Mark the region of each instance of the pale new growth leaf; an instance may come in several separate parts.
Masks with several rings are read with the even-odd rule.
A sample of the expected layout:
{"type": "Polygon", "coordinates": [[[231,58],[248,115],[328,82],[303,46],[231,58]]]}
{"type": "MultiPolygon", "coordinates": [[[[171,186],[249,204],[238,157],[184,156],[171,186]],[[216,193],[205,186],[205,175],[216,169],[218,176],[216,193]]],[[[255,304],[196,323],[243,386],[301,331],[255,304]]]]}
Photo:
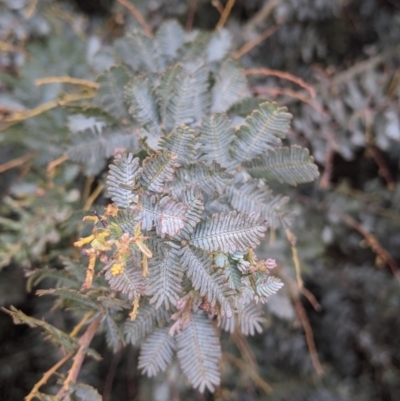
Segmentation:
{"type": "Polygon", "coordinates": [[[95,99],[102,107],[107,112],[117,119],[129,118],[127,108],[124,102],[124,87],[129,81],[130,77],[126,69],[121,66],[114,66],[100,75],[96,81],[99,85],[95,99]]]}
{"type": "Polygon", "coordinates": [[[167,150],[171,153],[177,155],[177,162],[180,164],[185,164],[192,163],[195,158],[195,150],[194,146],[195,142],[195,131],[186,126],[187,125],[182,124],[175,129],[168,137],[162,137],[159,143],[159,147],[167,150]]]}
{"type": "Polygon", "coordinates": [[[161,371],[165,371],[168,366],[171,362],[175,351],[175,338],[169,335],[169,327],[157,328],[146,338],[141,347],[139,358],[138,368],[142,370],[142,372],[146,374],[150,377],[156,376],[161,371]]]}
{"type": "Polygon", "coordinates": [[[119,154],[114,158],[113,164],[109,165],[109,173],[107,179],[107,183],[108,193],[114,203],[116,203],[119,207],[127,209],[130,205],[132,201],[132,192],[134,188],[136,175],[140,172],[139,165],[139,158],[134,158],[132,154],[124,155],[119,154]]]}
{"type": "Polygon", "coordinates": [[[232,316],[234,299],[234,292],[230,290],[227,284],[227,279],[225,275],[222,271],[211,272],[211,259],[209,254],[200,250],[186,246],[180,250],[179,254],[181,263],[187,271],[187,275],[191,281],[194,289],[199,291],[201,296],[207,296],[208,301],[213,306],[215,306],[217,301],[221,305],[222,314],[226,314],[228,316],[232,316]]]}
{"type": "Polygon", "coordinates": [[[243,251],[250,247],[255,248],[264,236],[267,229],[266,223],[260,219],[257,214],[238,213],[234,210],[226,214],[215,214],[210,218],[204,220],[197,225],[189,240],[191,245],[209,252],[219,251],[232,253],[238,250],[243,251]]]}
{"type": "Polygon", "coordinates": [[[281,108],[275,103],[264,102],[247,117],[244,123],[236,133],[237,137],[233,145],[233,156],[238,162],[247,161],[261,154],[265,151],[281,144],[281,138],[284,138],[287,134],[290,126],[291,114],[287,113],[287,109],[284,107],[281,108]]]}
{"type": "Polygon", "coordinates": [[[212,114],[214,115],[204,117],[200,130],[201,135],[199,140],[202,145],[201,152],[201,158],[210,164],[214,161],[217,161],[222,167],[229,168],[231,163],[231,159],[229,151],[229,148],[235,136],[235,132],[228,117],[223,114],[212,114]]]}
{"type": "Polygon", "coordinates": [[[173,180],[175,170],[179,165],[176,160],[177,156],[169,153],[169,152],[165,150],[154,154],[145,159],[142,164],[142,171],[139,177],[140,183],[144,190],[157,193],[163,193],[165,183],[173,180]]]}
{"type": "Polygon", "coordinates": [[[123,336],[122,332],[113,318],[109,314],[105,314],[102,320],[103,325],[106,335],[106,339],[108,347],[112,349],[114,353],[118,351],[122,346],[123,344],[123,336]]]}
{"type": "Polygon", "coordinates": [[[238,66],[237,62],[229,59],[223,63],[216,77],[216,83],[213,88],[212,92],[213,102],[211,112],[225,112],[234,104],[250,95],[247,83],[247,81],[242,69],[238,66]]]}
{"type": "Polygon", "coordinates": [[[207,317],[202,314],[193,314],[190,323],[182,332],[177,335],[177,356],[182,370],[194,388],[198,389],[202,394],[207,387],[212,392],[220,383],[219,361],[221,356],[221,347],[213,326],[211,321],[207,317]]]}
{"type": "Polygon", "coordinates": [[[225,29],[221,29],[221,30],[214,32],[209,43],[207,47],[207,54],[208,62],[210,63],[223,60],[228,54],[231,49],[232,45],[232,39],[229,31],[225,29]]]}
{"type": "Polygon", "coordinates": [[[194,185],[198,186],[206,196],[215,197],[222,194],[227,184],[231,181],[232,175],[229,173],[217,163],[214,161],[210,167],[203,163],[192,164],[186,167],[177,171],[176,178],[172,184],[171,189],[173,196],[178,197],[182,196],[182,192],[188,190],[188,188],[194,185]]]}
{"type": "Polygon", "coordinates": [[[251,302],[243,307],[239,312],[238,317],[240,325],[240,329],[242,333],[247,336],[249,335],[253,336],[257,333],[261,333],[263,329],[262,324],[266,321],[261,305],[251,302]]]}
{"type": "Polygon", "coordinates": [[[142,230],[149,231],[155,225],[157,233],[163,239],[165,235],[174,236],[180,233],[184,226],[186,219],[187,205],[177,201],[173,198],[166,196],[162,198],[159,202],[157,197],[144,194],[140,198],[140,202],[136,208],[138,211],[138,218],[136,218],[142,222],[142,230]]]}
{"type": "Polygon", "coordinates": [[[269,151],[264,155],[249,162],[245,163],[245,167],[250,175],[256,178],[262,178],[268,180],[276,180],[282,183],[287,183],[296,186],[297,184],[310,182],[316,179],[319,175],[318,169],[309,153],[308,149],[295,146],[277,148],[269,151]]]}
{"type": "Polygon", "coordinates": [[[259,277],[258,277],[256,281],[256,291],[260,298],[261,302],[266,302],[266,298],[271,295],[275,294],[279,289],[283,287],[283,284],[281,280],[275,277],[267,275],[263,275],[259,277]]]}
{"type": "Polygon", "coordinates": [[[162,304],[166,308],[164,309],[169,310],[171,305],[175,306],[176,303],[182,290],[181,284],[184,272],[184,268],[177,255],[175,250],[166,245],[163,246],[162,253],[149,260],[149,273],[147,291],[147,295],[151,297],[150,304],[155,304],[155,308],[159,308],[162,304]]]}

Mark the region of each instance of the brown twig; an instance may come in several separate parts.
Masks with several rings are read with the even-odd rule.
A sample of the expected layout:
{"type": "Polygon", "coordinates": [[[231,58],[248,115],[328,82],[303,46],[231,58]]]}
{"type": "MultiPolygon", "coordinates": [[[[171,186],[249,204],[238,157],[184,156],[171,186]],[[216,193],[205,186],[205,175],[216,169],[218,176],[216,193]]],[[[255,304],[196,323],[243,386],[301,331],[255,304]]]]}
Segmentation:
{"type": "Polygon", "coordinates": [[[60,76],[58,77],[48,77],[37,79],[35,80],[35,84],[36,86],[40,86],[44,84],[61,83],[67,83],[71,84],[84,86],[93,89],[98,89],[99,85],[98,83],[84,79],[75,78],[67,76],[60,76]]]}
{"type": "Polygon", "coordinates": [[[291,74],[287,72],[265,68],[253,68],[251,69],[247,69],[244,71],[245,75],[256,75],[275,76],[279,78],[287,80],[295,83],[309,92],[311,97],[314,98],[316,95],[315,89],[311,85],[307,84],[304,80],[291,74]]]}
{"type": "Polygon", "coordinates": [[[249,369],[247,365],[242,361],[238,358],[233,355],[228,353],[224,353],[223,356],[227,359],[234,363],[234,364],[238,366],[238,368],[250,376],[254,383],[266,393],[268,394],[272,393],[273,390],[271,386],[263,379],[262,379],[254,369],[249,369]]]}
{"type": "Polygon", "coordinates": [[[11,169],[22,165],[28,161],[34,158],[38,153],[39,152],[29,152],[29,153],[9,161],[5,163],[0,165],[0,173],[4,173],[6,171],[11,169]]]}
{"type": "Polygon", "coordinates": [[[223,11],[217,24],[215,29],[218,31],[218,30],[222,29],[226,22],[228,18],[235,3],[235,0],[228,0],[228,1],[223,11]]]}
{"type": "Polygon", "coordinates": [[[211,2],[212,6],[216,8],[220,15],[222,14],[224,9],[220,1],[218,0],[212,0],[211,2]]]}
{"type": "Polygon", "coordinates": [[[188,0],[190,1],[189,6],[187,18],[185,27],[187,31],[191,31],[193,27],[195,12],[196,12],[197,0],[188,0]]]}
{"type": "Polygon", "coordinates": [[[78,350],[73,359],[73,363],[68,373],[68,375],[62,387],[57,394],[58,397],[60,397],[67,392],[70,384],[75,383],[80,371],[83,361],[84,361],[86,349],[88,348],[97,330],[101,320],[101,316],[99,316],[91,323],[82,336],[79,341],[80,346],[78,350]]]}
{"type": "Polygon", "coordinates": [[[395,182],[389,169],[387,166],[385,161],[381,154],[375,146],[371,146],[367,148],[366,153],[367,157],[371,157],[374,160],[378,167],[378,174],[382,177],[383,177],[386,182],[387,188],[392,191],[395,187],[395,182]]]}
{"type": "Polygon", "coordinates": [[[246,339],[241,333],[236,330],[236,331],[231,334],[231,339],[235,344],[239,350],[241,356],[253,371],[257,369],[257,362],[253,352],[252,351],[246,339]]]}
{"type": "Polygon", "coordinates": [[[103,401],[109,401],[111,397],[112,386],[117,368],[122,357],[122,350],[119,350],[113,357],[112,361],[109,367],[105,381],[103,392],[103,401]]]}
{"type": "MultiPolygon", "coordinates": [[[[42,386],[47,383],[47,382],[54,373],[66,362],[73,356],[73,352],[64,356],[61,360],[56,363],[53,367],[43,374],[42,378],[36,383],[29,394],[25,397],[25,401],[30,401],[34,399],[40,388],[42,386]]],[[[83,326],[85,325],[87,321],[93,314],[93,312],[89,312],[84,315],[82,320],[78,323],[70,333],[70,337],[75,337],[83,326]]]]}
{"type": "Polygon", "coordinates": [[[308,347],[312,363],[316,372],[318,376],[322,376],[324,373],[321,363],[320,363],[315,343],[312,328],[305,310],[298,297],[294,295],[292,298],[298,315],[305,333],[307,345],[308,347]]]}
{"type": "Polygon", "coordinates": [[[48,164],[46,169],[48,173],[52,172],[53,169],[64,162],[68,160],[68,156],[67,155],[63,155],[49,163],[48,164]]]}
{"type": "Polygon", "coordinates": [[[265,1],[263,7],[253,16],[248,21],[244,26],[243,28],[244,32],[249,32],[257,28],[263,21],[267,20],[267,19],[273,11],[282,1],[283,0],[268,0],[270,1],[265,1]]]}
{"type": "Polygon", "coordinates": [[[147,36],[152,37],[153,35],[151,27],[149,26],[137,8],[131,3],[127,0],[117,0],[120,4],[126,7],[132,15],[133,15],[144,30],[147,36]]]}
{"type": "Polygon", "coordinates": [[[242,57],[242,56],[250,51],[255,47],[272,35],[279,29],[281,25],[279,24],[267,29],[264,31],[259,35],[245,44],[235,52],[233,54],[233,58],[238,59],[242,57]]]}
{"type": "Polygon", "coordinates": [[[256,86],[252,88],[254,93],[259,94],[263,94],[267,93],[272,96],[282,95],[291,97],[296,99],[311,106],[317,111],[323,115],[326,115],[326,112],[319,105],[309,98],[302,93],[297,91],[294,91],[290,89],[279,88],[275,87],[256,86]]]}
{"type": "Polygon", "coordinates": [[[321,306],[320,304],[315,297],[309,290],[304,287],[299,289],[300,293],[307,298],[307,299],[314,309],[314,310],[319,311],[321,310],[321,306]]]}
{"type": "Polygon", "coordinates": [[[351,216],[345,213],[337,211],[339,218],[363,236],[365,240],[371,248],[390,268],[393,274],[400,284],[400,268],[396,262],[387,250],[383,247],[375,236],[362,227],[362,225],[355,219],[351,216]]]}
{"type": "Polygon", "coordinates": [[[329,189],[331,186],[331,179],[333,168],[333,161],[335,148],[333,134],[328,131],[325,135],[327,142],[326,150],[325,155],[325,161],[324,170],[321,176],[320,184],[319,185],[320,189],[329,189]]]}

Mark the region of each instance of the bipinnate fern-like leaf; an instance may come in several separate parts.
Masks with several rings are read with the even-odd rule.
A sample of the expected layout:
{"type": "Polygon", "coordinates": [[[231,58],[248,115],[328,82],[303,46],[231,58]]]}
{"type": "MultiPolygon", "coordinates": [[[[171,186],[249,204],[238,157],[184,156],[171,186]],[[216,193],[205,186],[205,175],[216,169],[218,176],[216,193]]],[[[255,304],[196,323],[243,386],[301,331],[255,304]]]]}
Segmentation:
{"type": "Polygon", "coordinates": [[[128,111],[130,115],[148,131],[152,135],[159,137],[161,133],[157,101],[153,89],[148,80],[143,77],[134,77],[125,87],[125,100],[129,107],[128,111]]]}
{"type": "Polygon", "coordinates": [[[159,85],[155,89],[158,99],[159,103],[159,107],[161,119],[166,126],[167,130],[172,129],[174,124],[173,120],[168,116],[169,108],[171,104],[171,99],[175,97],[174,89],[179,76],[182,72],[183,68],[181,64],[176,64],[165,71],[161,77],[159,85]]]}
{"type": "Polygon", "coordinates": [[[213,326],[211,321],[203,314],[193,314],[189,324],[182,332],[177,335],[177,357],[182,370],[194,388],[198,389],[201,393],[207,388],[212,392],[220,383],[219,360],[221,356],[221,347],[213,326]]]}
{"type": "Polygon", "coordinates": [[[125,295],[130,299],[137,298],[142,295],[145,295],[146,285],[146,278],[142,276],[142,271],[140,267],[140,260],[134,260],[132,258],[128,261],[127,265],[120,274],[115,275],[112,273],[112,269],[108,269],[105,274],[105,277],[109,284],[111,289],[118,291],[125,295]]]}
{"type": "Polygon", "coordinates": [[[137,30],[127,35],[128,42],[131,47],[131,51],[133,54],[135,59],[135,63],[140,70],[145,71],[149,73],[158,73],[163,71],[165,65],[158,46],[158,42],[151,38],[147,36],[139,30],[137,30]]]}
{"type": "Polygon", "coordinates": [[[232,179],[232,175],[226,171],[226,169],[221,167],[217,162],[213,162],[211,166],[208,166],[204,163],[199,162],[199,163],[186,166],[178,170],[174,181],[171,186],[171,191],[174,197],[178,197],[182,196],[182,192],[193,186],[198,186],[205,196],[213,198],[223,193],[226,186],[232,179]]]}
{"type": "Polygon", "coordinates": [[[281,108],[275,103],[264,102],[249,115],[236,133],[237,137],[233,145],[233,157],[239,162],[250,160],[268,150],[281,144],[281,138],[284,138],[288,133],[290,122],[292,116],[288,113],[285,107],[281,108]]]}
{"type": "Polygon", "coordinates": [[[120,66],[114,66],[100,75],[96,80],[99,85],[95,99],[96,102],[102,106],[102,108],[116,119],[122,119],[130,117],[124,100],[124,88],[130,79],[130,75],[124,67],[120,66]]]}
{"type": "Polygon", "coordinates": [[[156,39],[160,50],[160,54],[168,61],[174,60],[177,56],[179,48],[183,45],[185,37],[185,33],[181,25],[175,20],[170,20],[163,23],[158,30],[156,34],[156,39]]]}
{"type": "MultiPolygon", "coordinates": [[[[68,397],[63,398],[78,401],[102,401],[103,398],[98,392],[95,388],[89,385],[81,383],[71,383],[68,390],[68,397]]],[[[60,397],[53,396],[55,397],[44,394],[40,393],[40,397],[37,397],[42,401],[56,401],[60,397]]]]}
{"type": "Polygon", "coordinates": [[[187,210],[185,216],[186,220],[180,236],[186,239],[189,239],[190,235],[193,231],[195,227],[201,220],[204,209],[203,198],[199,188],[195,186],[190,186],[186,191],[182,191],[178,199],[180,201],[187,205],[187,210]]]}
{"type": "Polygon", "coordinates": [[[171,130],[181,124],[185,124],[189,126],[194,126],[199,124],[203,116],[207,111],[210,103],[209,98],[210,94],[208,90],[209,83],[208,78],[208,70],[202,61],[198,59],[197,61],[189,61],[183,64],[180,72],[173,83],[172,93],[169,97],[169,101],[166,105],[164,123],[167,130],[171,130]]]}
{"type": "Polygon", "coordinates": [[[139,163],[139,159],[134,157],[130,152],[128,155],[122,155],[120,154],[115,157],[113,164],[109,165],[109,173],[107,179],[107,183],[108,193],[114,203],[116,203],[119,207],[128,209],[132,201],[132,191],[134,188],[136,175],[140,172],[139,163]]]}
{"type": "Polygon", "coordinates": [[[148,231],[155,225],[157,234],[163,239],[165,235],[174,236],[180,233],[184,226],[186,219],[187,205],[177,201],[173,198],[166,196],[162,197],[160,201],[157,196],[151,196],[144,194],[140,197],[140,201],[136,209],[139,211],[137,219],[142,222],[142,229],[148,231]]]}
{"type": "Polygon", "coordinates": [[[218,327],[220,327],[225,331],[232,333],[234,332],[237,325],[241,333],[247,336],[249,335],[253,336],[257,333],[262,333],[262,325],[266,320],[263,312],[262,307],[254,302],[251,302],[241,307],[235,317],[230,319],[224,316],[218,319],[218,327]]]}
{"type": "Polygon", "coordinates": [[[244,163],[246,169],[251,176],[257,178],[262,178],[266,180],[276,180],[283,183],[287,183],[294,186],[301,183],[311,182],[316,179],[319,175],[318,169],[309,153],[308,149],[294,145],[290,147],[284,147],[276,148],[259,157],[249,162],[244,163]]]}
{"type": "Polygon", "coordinates": [[[283,284],[281,280],[275,277],[263,274],[259,276],[256,280],[256,291],[258,295],[261,302],[266,302],[266,298],[271,295],[275,294],[281,287],[282,289],[283,284]]]}
{"type": "Polygon", "coordinates": [[[140,183],[144,190],[156,193],[163,193],[165,183],[173,180],[175,170],[179,165],[176,160],[177,156],[172,154],[165,150],[154,154],[145,159],[142,164],[142,171],[139,177],[140,183]]]}
{"type": "Polygon", "coordinates": [[[168,137],[162,137],[159,143],[159,147],[167,150],[171,153],[177,156],[177,162],[180,164],[185,164],[192,163],[195,158],[195,151],[194,147],[195,141],[195,131],[186,126],[187,125],[182,124],[175,129],[168,137]]]}
{"type": "Polygon", "coordinates": [[[232,207],[239,211],[248,213],[255,212],[268,221],[268,225],[273,228],[286,227],[289,225],[289,221],[287,217],[287,211],[285,207],[290,198],[281,195],[273,196],[271,191],[264,185],[260,185],[259,180],[251,180],[247,182],[241,182],[228,186],[226,191],[228,200],[232,207]]]}
{"type": "Polygon", "coordinates": [[[139,358],[138,368],[142,370],[142,372],[146,374],[150,377],[156,376],[161,371],[165,371],[171,362],[175,351],[175,338],[169,334],[169,327],[162,328],[157,328],[146,338],[141,347],[139,358]]]}
{"type": "Polygon", "coordinates": [[[235,132],[228,117],[223,114],[213,114],[210,116],[205,116],[203,119],[202,124],[199,130],[201,134],[199,140],[202,145],[201,150],[201,158],[210,164],[214,161],[217,161],[222,167],[229,168],[231,163],[231,157],[229,151],[230,146],[235,136],[235,132]]]}
{"type": "Polygon", "coordinates": [[[261,305],[251,302],[243,307],[239,312],[239,320],[241,333],[245,335],[249,335],[253,336],[257,333],[261,333],[263,328],[262,329],[262,324],[266,321],[261,305]]]}
{"type": "Polygon", "coordinates": [[[234,104],[250,95],[246,78],[242,70],[236,61],[229,59],[223,63],[216,76],[216,82],[212,90],[212,97],[213,101],[211,111],[217,113],[225,112],[234,104]]]}
{"type": "Polygon", "coordinates": [[[209,63],[211,63],[223,60],[228,54],[231,49],[232,45],[232,39],[229,31],[225,29],[221,29],[221,30],[214,32],[208,44],[207,49],[207,58],[209,63]]]}
{"type": "Polygon", "coordinates": [[[71,142],[68,146],[66,153],[70,161],[81,163],[85,166],[85,173],[90,176],[99,174],[106,164],[106,159],[114,155],[116,149],[128,149],[134,152],[137,148],[137,136],[133,133],[121,127],[116,128],[105,128],[100,131],[93,131],[89,129],[75,134],[71,136],[71,142]]]}
{"type": "Polygon", "coordinates": [[[124,325],[123,331],[125,336],[126,341],[133,345],[137,345],[141,339],[153,331],[154,327],[160,326],[165,324],[169,319],[170,314],[162,307],[157,309],[152,305],[148,305],[144,304],[140,306],[138,315],[134,321],[128,320],[124,325]]]}
{"type": "Polygon", "coordinates": [[[164,309],[169,310],[171,305],[175,306],[176,303],[182,290],[181,284],[184,272],[183,267],[175,250],[167,245],[162,246],[162,253],[154,257],[149,260],[149,273],[147,291],[147,295],[151,297],[150,304],[155,304],[155,308],[159,308],[162,304],[166,308],[164,309]]]}
{"type": "Polygon", "coordinates": [[[106,313],[103,317],[102,322],[106,335],[106,339],[108,347],[112,349],[114,353],[118,351],[123,345],[123,334],[119,327],[113,318],[113,317],[106,313]]]}
{"type": "Polygon", "coordinates": [[[258,245],[260,241],[265,235],[267,228],[266,222],[260,219],[258,214],[237,213],[236,211],[232,211],[226,214],[215,214],[199,223],[191,235],[189,242],[192,245],[208,252],[221,251],[227,253],[233,253],[238,250],[243,251],[249,248],[254,248],[258,245]]]}
{"type": "Polygon", "coordinates": [[[222,314],[226,314],[229,318],[233,314],[234,302],[234,293],[227,284],[227,279],[224,273],[220,271],[212,272],[211,258],[209,254],[199,249],[196,249],[189,246],[184,246],[179,252],[180,261],[187,271],[187,275],[191,281],[194,289],[200,292],[200,296],[207,296],[208,301],[213,307],[218,302],[221,307],[222,314]]]}

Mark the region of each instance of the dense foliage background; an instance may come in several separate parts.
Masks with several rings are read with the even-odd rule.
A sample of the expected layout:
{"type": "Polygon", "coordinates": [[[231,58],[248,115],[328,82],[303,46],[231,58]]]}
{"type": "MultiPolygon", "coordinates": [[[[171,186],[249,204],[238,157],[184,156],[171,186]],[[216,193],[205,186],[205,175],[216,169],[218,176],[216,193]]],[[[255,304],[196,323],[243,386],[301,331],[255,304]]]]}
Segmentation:
{"type": "MultiPolygon", "coordinates": [[[[248,346],[241,338],[230,338],[225,349],[239,359],[224,359],[223,387],[214,395],[203,395],[175,388],[175,371],[150,381],[137,371],[137,350],[131,346],[115,355],[106,347],[106,338],[96,337],[92,346],[104,356],[100,362],[87,358],[79,378],[98,389],[104,400],[181,399],[330,401],[363,400],[396,400],[400,398],[400,270],[400,68],[400,6],[396,0],[236,0],[226,25],[234,39],[236,55],[247,70],[250,84],[255,94],[288,107],[294,117],[288,142],[309,147],[320,168],[321,176],[317,183],[283,190],[290,197],[289,208],[293,210],[293,225],[289,228],[298,241],[290,244],[284,232],[272,232],[260,252],[277,259],[279,274],[287,285],[268,304],[269,317],[263,333],[250,338],[248,346]],[[297,251],[306,291],[298,292],[294,262],[297,251]],[[282,72],[288,72],[302,80],[286,80],[282,72]]],[[[122,2],[98,1],[3,0],[0,4],[0,175],[0,305],[7,307],[13,305],[27,314],[47,321],[61,329],[70,331],[76,323],[74,314],[65,309],[53,308],[54,298],[35,296],[35,290],[53,285],[50,279],[37,286],[26,279],[35,269],[47,266],[61,268],[66,257],[79,257],[71,243],[82,233],[81,218],[95,201],[99,207],[107,202],[100,194],[110,154],[98,159],[95,170],[81,168],[79,160],[65,162],[56,167],[48,164],[62,156],[71,144],[69,135],[80,123],[68,95],[85,96],[68,84],[35,85],[35,79],[64,75],[93,81],[110,62],[110,44],[139,24],[122,2]],[[37,110],[30,118],[18,116],[19,110],[37,110]]],[[[47,341],[39,330],[13,324],[8,314],[0,313],[0,400],[22,400],[45,371],[63,357],[59,349],[47,341]]],[[[188,28],[214,29],[226,2],[170,0],[166,1],[132,1],[154,30],[166,19],[175,18],[188,28]]],[[[56,382],[49,380],[45,392],[54,393],[56,382]]]]}

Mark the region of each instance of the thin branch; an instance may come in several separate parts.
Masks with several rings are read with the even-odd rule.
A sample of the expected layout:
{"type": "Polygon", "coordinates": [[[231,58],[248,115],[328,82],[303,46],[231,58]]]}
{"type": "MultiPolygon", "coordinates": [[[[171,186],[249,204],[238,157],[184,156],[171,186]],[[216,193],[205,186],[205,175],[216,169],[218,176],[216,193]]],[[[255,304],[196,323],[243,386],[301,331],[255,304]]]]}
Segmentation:
{"type": "Polygon", "coordinates": [[[389,169],[381,153],[374,146],[370,146],[366,151],[366,155],[370,157],[374,160],[378,167],[378,174],[382,177],[383,177],[386,182],[387,188],[392,191],[395,187],[395,182],[389,169]]]}
{"type": "Polygon", "coordinates": [[[324,373],[321,363],[320,363],[316,347],[315,345],[313,332],[307,315],[305,310],[298,297],[293,295],[292,299],[295,305],[296,310],[299,317],[306,336],[306,340],[310,355],[312,363],[316,372],[318,376],[322,376],[324,373]]]}
{"type": "Polygon", "coordinates": [[[111,399],[111,395],[112,387],[115,376],[116,371],[120,361],[122,357],[122,351],[124,350],[119,350],[113,357],[112,361],[109,367],[105,381],[103,392],[103,401],[108,401],[111,399]]]}
{"type": "Polygon", "coordinates": [[[58,397],[60,397],[67,392],[70,384],[75,383],[78,376],[83,363],[85,357],[85,353],[91,342],[100,324],[101,320],[101,316],[99,316],[91,323],[85,332],[82,336],[79,341],[80,346],[76,354],[73,359],[73,363],[68,373],[68,375],[62,387],[57,394],[58,397]]]}
{"type": "MultiPolygon", "coordinates": [[[[25,397],[25,401],[30,401],[34,399],[40,388],[42,386],[47,383],[47,382],[54,373],[66,362],[73,356],[73,352],[64,356],[61,360],[56,363],[53,367],[43,374],[42,378],[36,383],[29,394],[25,397]]],[[[86,323],[89,318],[93,315],[93,312],[89,312],[84,315],[82,320],[78,323],[70,333],[70,337],[75,337],[80,330],[86,323]]]]}
{"type": "Polygon", "coordinates": [[[253,352],[252,351],[246,339],[241,333],[236,330],[236,331],[232,333],[230,337],[235,344],[239,350],[242,357],[247,363],[247,364],[252,370],[256,370],[257,368],[257,362],[253,352]]]}
{"type": "Polygon", "coordinates": [[[66,355],[60,360],[51,368],[46,372],[44,373],[42,377],[34,386],[31,391],[24,399],[26,401],[30,401],[37,397],[36,396],[41,386],[42,386],[47,383],[47,382],[54,373],[66,362],[73,356],[73,353],[71,353],[66,355]]]}
{"type": "Polygon", "coordinates": [[[311,85],[307,84],[304,80],[289,73],[281,71],[264,68],[255,68],[251,69],[247,69],[244,71],[245,75],[258,75],[273,76],[290,81],[298,85],[303,88],[309,92],[311,97],[313,98],[316,96],[315,89],[311,85]]]}
{"type": "Polygon", "coordinates": [[[75,78],[67,76],[61,76],[57,77],[53,76],[55,77],[48,77],[37,79],[35,80],[35,84],[36,86],[40,86],[44,84],[61,83],[67,83],[71,84],[84,86],[93,89],[98,89],[99,85],[98,83],[84,79],[75,78]]]}
{"type": "Polygon", "coordinates": [[[249,375],[253,382],[266,393],[268,394],[272,393],[273,390],[271,386],[265,380],[261,378],[255,370],[251,369],[249,369],[247,365],[242,361],[238,358],[233,355],[228,353],[224,353],[223,356],[238,366],[239,369],[249,375]]]}
{"type": "Polygon", "coordinates": [[[189,0],[189,8],[185,27],[187,31],[191,31],[193,27],[194,18],[196,10],[197,4],[197,0],[189,0]]]}
{"type": "Polygon", "coordinates": [[[52,172],[53,169],[64,162],[68,160],[68,156],[67,155],[63,155],[49,163],[48,164],[46,169],[48,173],[52,172]]]}
{"type": "Polygon", "coordinates": [[[285,232],[286,236],[291,246],[292,257],[295,268],[297,282],[299,289],[302,289],[304,285],[303,286],[303,281],[301,277],[301,269],[300,262],[296,245],[297,239],[295,235],[287,228],[286,227],[285,232]]]}
{"type": "Polygon", "coordinates": [[[11,169],[22,165],[28,161],[34,158],[38,153],[39,152],[29,152],[29,153],[9,161],[5,163],[0,165],[0,173],[4,173],[6,171],[11,169]]]}
{"type": "Polygon", "coordinates": [[[33,109],[14,113],[9,116],[4,117],[3,120],[6,123],[15,123],[37,116],[54,108],[61,106],[63,106],[76,101],[93,98],[95,92],[89,92],[74,94],[66,94],[63,98],[45,103],[33,109]]]}
{"type": "Polygon", "coordinates": [[[228,1],[215,28],[217,31],[223,28],[228,18],[235,3],[235,0],[228,0],[228,1]]]}
{"type": "Polygon", "coordinates": [[[135,18],[142,27],[144,30],[147,36],[152,37],[153,35],[151,27],[149,26],[137,8],[131,3],[127,0],[117,0],[120,4],[126,7],[129,11],[135,18]]]}
{"type": "Polygon", "coordinates": [[[339,218],[362,235],[368,244],[371,248],[390,268],[393,274],[400,284],[400,268],[394,259],[388,251],[383,247],[375,236],[362,227],[362,225],[355,219],[351,216],[345,213],[337,211],[339,218]]]}
{"type": "Polygon", "coordinates": [[[212,6],[216,8],[220,15],[222,15],[222,14],[224,10],[224,9],[220,1],[218,0],[212,0],[211,2],[212,6]]]}
{"type": "Polygon", "coordinates": [[[264,31],[259,35],[245,44],[233,54],[233,58],[238,59],[242,57],[242,56],[250,51],[255,47],[272,35],[279,29],[281,25],[279,24],[267,29],[264,31]]]}
{"type": "Polygon", "coordinates": [[[282,3],[282,0],[268,0],[270,1],[265,1],[263,7],[245,24],[243,28],[244,32],[249,32],[257,28],[263,21],[267,20],[267,19],[276,7],[281,3],[282,3]]]}
{"type": "Polygon", "coordinates": [[[325,138],[326,136],[327,143],[325,155],[325,161],[324,170],[321,176],[320,184],[319,185],[320,189],[329,189],[331,185],[331,179],[333,168],[333,161],[335,148],[333,134],[329,131],[324,134],[325,138]]]}
{"type": "Polygon", "coordinates": [[[326,115],[326,112],[322,108],[322,107],[312,100],[300,92],[289,89],[270,87],[260,86],[256,86],[252,88],[254,93],[259,94],[263,94],[267,93],[272,96],[282,95],[291,97],[296,99],[311,106],[317,111],[323,115],[326,115]]]}
{"type": "Polygon", "coordinates": [[[86,210],[90,210],[94,202],[101,193],[104,188],[104,186],[101,182],[95,189],[92,194],[88,197],[83,207],[83,210],[88,211],[86,210]]]}
{"type": "Polygon", "coordinates": [[[13,45],[8,43],[1,40],[0,41],[0,51],[7,52],[16,52],[24,54],[27,54],[25,50],[24,49],[13,45]]]}

